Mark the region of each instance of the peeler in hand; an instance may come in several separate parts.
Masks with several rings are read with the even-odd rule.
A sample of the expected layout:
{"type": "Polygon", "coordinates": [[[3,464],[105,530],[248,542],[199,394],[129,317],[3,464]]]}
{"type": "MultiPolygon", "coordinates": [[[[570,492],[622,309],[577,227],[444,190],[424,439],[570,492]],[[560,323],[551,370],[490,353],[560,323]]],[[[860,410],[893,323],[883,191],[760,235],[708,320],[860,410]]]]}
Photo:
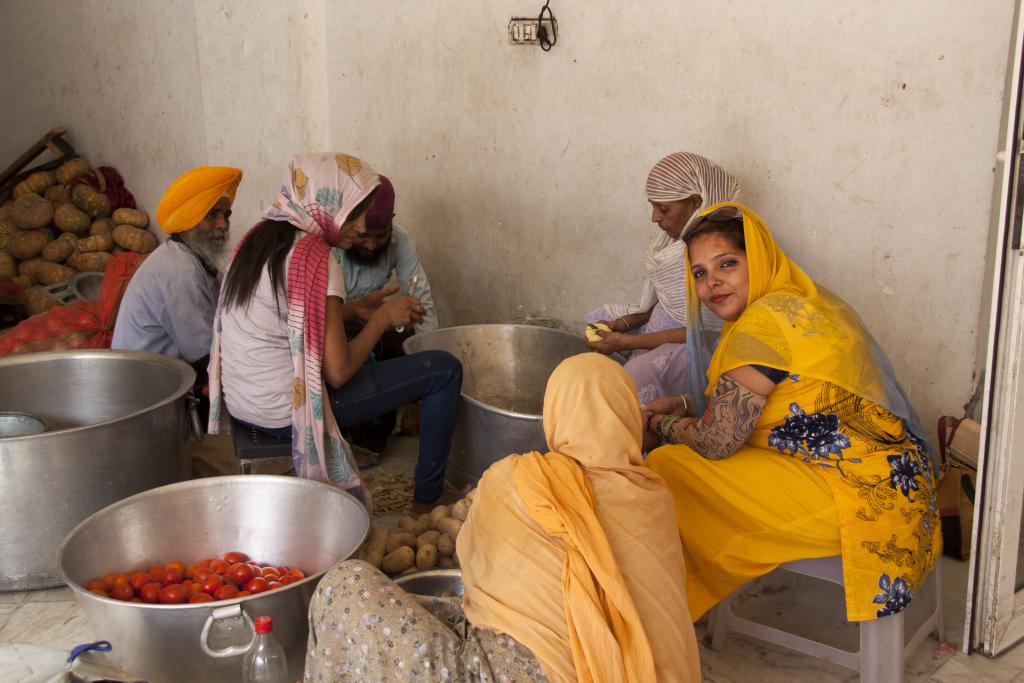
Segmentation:
{"type": "MultiPolygon", "coordinates": [[[[418,282],[418,274],[414,274],[411,279],[409,283],[408,291],[406,293],[407,296],[412,296],[418,282]]],[[[395,328],[395,331],[400,334],[404,332],[405,327],[404,325],[395,328]]]]}

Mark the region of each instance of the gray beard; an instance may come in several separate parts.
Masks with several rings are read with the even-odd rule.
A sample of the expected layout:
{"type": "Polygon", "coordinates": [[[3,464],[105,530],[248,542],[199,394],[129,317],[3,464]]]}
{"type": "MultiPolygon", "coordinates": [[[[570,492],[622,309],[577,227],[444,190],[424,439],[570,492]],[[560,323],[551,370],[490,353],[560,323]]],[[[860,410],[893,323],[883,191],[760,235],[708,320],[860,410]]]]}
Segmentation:
{"type": "Polygon", "coordinates": [[[200,260],[209,271],[222,272],[227,250],[227,239],[220,239],[204,236],[190,231],[182,234],[182,241],[200,260]]]}

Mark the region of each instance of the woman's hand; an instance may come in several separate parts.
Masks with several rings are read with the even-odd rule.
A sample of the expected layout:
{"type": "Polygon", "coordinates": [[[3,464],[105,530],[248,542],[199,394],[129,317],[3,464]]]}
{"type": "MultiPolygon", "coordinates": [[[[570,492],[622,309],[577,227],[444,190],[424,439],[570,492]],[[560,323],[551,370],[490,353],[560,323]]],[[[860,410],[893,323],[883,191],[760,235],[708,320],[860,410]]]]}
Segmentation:
{"type": "Polygon", "coordinates": [[[692,399],[688,396],[671,396],[657,398],[646,404],[641,405],[642,412],[647,414],[654,413],[660,413],[666,415],[690,416],[692,404],[692,399]]]}
{"type": "Polygon", "coordinates": [[[415,325],[423,320],[425,309],[419,299],[409,296],[400,296],[390,301],[384,302],[377,310],[376,315],[383,316],[390,327],[395,327],[415,325]]]}
{"type": "Polygon", "coordinates": [[[351,301],[354,316],[367,323],[371,318],[375,311],[383,305],[385,298],[399,292],[399,286],[383,287],[370,293],[351,301]]]}
{"type": "Polygon", "coordinates": [[[627,332],[629,328],[625,321],[621,318],[617,318],[613,320],[598,320],[596,324],[606,324],[613,332],[622,333],[627,332]]]}
{"type": "Polygon", "coordinates": [[[629,348],[627,344],[627,335],[615,332],[608,332],[597,328],[596,333],[601,337],[600,341],[593,342],[589,341],[585,341],[587,347],[594,351],[607,355],[629,348]]]}

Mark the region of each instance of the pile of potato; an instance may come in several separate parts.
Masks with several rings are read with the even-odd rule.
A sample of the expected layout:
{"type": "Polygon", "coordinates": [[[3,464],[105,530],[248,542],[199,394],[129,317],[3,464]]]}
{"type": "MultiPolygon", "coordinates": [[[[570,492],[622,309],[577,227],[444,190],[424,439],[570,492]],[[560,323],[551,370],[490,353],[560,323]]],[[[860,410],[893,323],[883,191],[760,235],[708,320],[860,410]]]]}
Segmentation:
{"type": "Polygon", "coordinates": [[[29,288],[27,302],[30,314],[39,313],[57,303],[38,287],[68,281],[79,271],[104,271],[111,255],[125,249],[146,255],[157,246],[157,237],[146,229],[149,223],[147,214],[139,210],[124,208],[113,210],[106,195],[85,184],[69,187],[70,182],[92,170],[84,159],[76,158],[66,162],[54,171],[42,171],[34,173],[14,187],[12,198],[0,206],[0,280],[13,280],[29,288]]]}
{"type": "Polygon", "coordinates": [[[399,528],[390,530],[373,527],[365,542],[357,554],[357,558],[365,561],[392,577],[437,568],[452,568],[460,566],[455,550],[456,540],[469,511],[475,491],[470,491],[466,497],[450,506],[441,505],[417,518],[406,514],[399,521],[399,528]]]}

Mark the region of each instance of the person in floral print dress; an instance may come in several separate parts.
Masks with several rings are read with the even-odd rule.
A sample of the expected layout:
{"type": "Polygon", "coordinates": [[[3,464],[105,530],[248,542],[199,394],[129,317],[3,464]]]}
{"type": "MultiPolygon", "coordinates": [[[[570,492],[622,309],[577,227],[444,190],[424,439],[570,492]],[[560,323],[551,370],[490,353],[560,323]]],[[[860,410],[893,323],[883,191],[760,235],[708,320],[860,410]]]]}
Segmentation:
{"type": "MultiPolygon", "coordinates": [[[[898,613],[908,605],[941,554],[941,542],[934,473],[920,425],[886,357],[854,311],[845,302],[812,281],[801,268],[787,258],[759,217],[747,207],[729,202],[707,209],[688,235],[687,279],[691,303],[700,300],[725,321],[720,342],[714,352],[700,343],[688,344],[689,373],[693,382],[688,396],[655,401],[646,406],[648,429],[667,443],[651,453],[646,464],[665,479],[672,491],[687,567],[687,594],[692,615],[696,619],[738,587],[788,561],[841,555],[848,620],[863,621],[898,613]]],[[[701,324],[695,310],[690,329],[701,324]]]]}

